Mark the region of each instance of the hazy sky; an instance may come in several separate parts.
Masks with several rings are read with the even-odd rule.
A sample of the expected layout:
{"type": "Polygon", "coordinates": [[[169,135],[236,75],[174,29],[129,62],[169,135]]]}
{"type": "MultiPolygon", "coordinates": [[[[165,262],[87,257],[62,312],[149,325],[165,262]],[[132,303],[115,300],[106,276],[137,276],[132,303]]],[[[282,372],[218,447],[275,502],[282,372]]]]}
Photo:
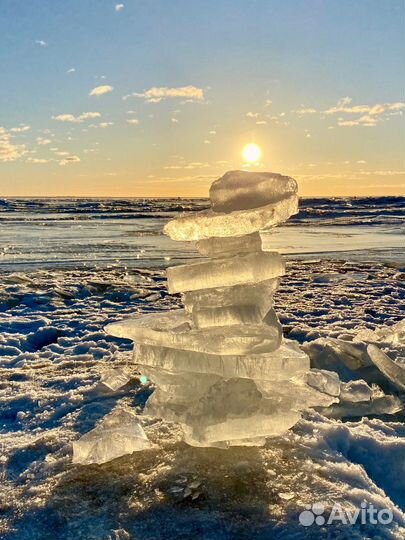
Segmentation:
{"type": "Polygon", "coordinates": [[[297,177],[302,195],[360,195],[405,194],[405,21],[403,0],[123,0],[119,3],[106,0],[0,0],[0,195],[205,196],[211,180],[228,170],[243,167],[241,151],[245,143],[256,142],[263,150],[262,162],[255,168],[288,174],[297,177]]]}

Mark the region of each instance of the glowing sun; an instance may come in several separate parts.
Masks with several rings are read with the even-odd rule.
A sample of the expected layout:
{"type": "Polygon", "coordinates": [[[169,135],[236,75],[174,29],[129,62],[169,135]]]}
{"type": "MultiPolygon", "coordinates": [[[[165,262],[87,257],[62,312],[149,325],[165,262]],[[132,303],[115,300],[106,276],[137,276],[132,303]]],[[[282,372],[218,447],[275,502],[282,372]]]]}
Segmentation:
{"type": "Polygon", "coordinates": [[[261,149],[258,145],[254,143],[250,143],[250,144],[245,145],[242,151],[242,156],[244,160],[244,162],[249,163],[256,163],[260,160],[262,153],[261,149]]]}

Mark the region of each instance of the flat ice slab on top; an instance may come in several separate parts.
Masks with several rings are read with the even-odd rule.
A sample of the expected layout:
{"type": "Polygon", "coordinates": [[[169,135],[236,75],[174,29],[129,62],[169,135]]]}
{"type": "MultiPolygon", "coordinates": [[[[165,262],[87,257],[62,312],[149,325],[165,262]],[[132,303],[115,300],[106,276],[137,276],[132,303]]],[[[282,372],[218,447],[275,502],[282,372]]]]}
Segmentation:
{"type": "Polygon", "coordinates": [[[174,240],[183,241],[193,241],[215,237],[226,237],[247,235],[262,230],[274,227],[286,221],[290,217],[298,212],[298,196],[295,194],[291,194],[274,203],[259,207],[245,210],[239,210],[228,213],[219,213],[211,210],[199,212],[197,214],[178,218],[170,221],[164,226],[164,233],[174,240]]]}
{"type": "Polygon", "coordinates": [[[257,172],[236,170],[227,172],[220,178],[212,183],[209,193],[212,209],[216,212],[230,212],[255,208],[274,203],[289,195],[297,193],[297,183],[293,178],[276,173],[268,172],[257,172]]]}

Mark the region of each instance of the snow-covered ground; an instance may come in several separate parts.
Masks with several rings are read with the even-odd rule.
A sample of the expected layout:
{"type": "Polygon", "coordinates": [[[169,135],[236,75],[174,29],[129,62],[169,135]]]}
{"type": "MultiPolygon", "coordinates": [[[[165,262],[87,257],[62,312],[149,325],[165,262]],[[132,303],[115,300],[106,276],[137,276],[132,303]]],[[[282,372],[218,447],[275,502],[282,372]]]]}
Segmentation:
{"type": "MultiPolygon", "coordinates": [[[[131,342],[110,337],[103,332],[104,325],[135,313],[170,309],[180,305],[180,297],[166,294],[164,272],[158,269],[87,268],[81,269],[60,269],[2,273],[0,281],[0,412],[1,431],[0,536],[6,540],[103,539],[230,539],[405,538],[405,416],[399,412],[395,417],[365,418],[345,422],[328,419],[312,411],[283,437],[269,440],[264,448],[234,448],[227,450],[192,448],[181,442],[178,431],[157,421],[145,420],[149,438],[158,445],[151,450],[126,456],[102,465],[80,466],[71,464],[72,444],[114,408],[141,409],[153,386],[141,383],[134,368],[130,382],[114,393],[99,382],[102,375],[114,366],[131,366],[131,342]],[[322,502],[328,510],[337,502],[347,509],[358,509],[363,501],[393,512],[393,522],[387,525],[366,523],[304,526],[299,524],[299,515],[309,505],[322,502]]],[[[275,302],[287,336],[302,343],[321,337],[353,337],[359,330],[393,324],[405,318],[405,274],[402,268],[374,263],[319,260],[290,261],[275,302]]],[[[387,351],[399,362],[405,362],[403,348],[396,346],[387,351]]]]}

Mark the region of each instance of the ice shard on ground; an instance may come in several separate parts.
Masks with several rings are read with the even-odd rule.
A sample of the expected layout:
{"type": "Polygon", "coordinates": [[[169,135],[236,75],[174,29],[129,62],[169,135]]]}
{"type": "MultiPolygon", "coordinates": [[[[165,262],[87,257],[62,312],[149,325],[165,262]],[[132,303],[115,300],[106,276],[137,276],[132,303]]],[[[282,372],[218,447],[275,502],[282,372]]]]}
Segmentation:
{"type": "MultiPolygon", "coordinates": [[[[138,317],[109,325],[106,329],[112,335],[129,338],[136,342],[134,361],[138,370],[156,384],[156,389],[146,402],[144,413],[181,425],[185,442],[191,445],[225,448],[235,445],[263,445],[267,437],[281,435],[298,421],[302,410],[312,407],[328,410],[339,405],[341,392],[346,398],[343,412],[352,410],[354,402],[364,400],[366,410],[397,409],[397,402],[366,401],[370,387],[365,383],[356,387],[342,387],[338,375],[324,369],[311,370],[309,357],[296,342],[283,339],[281,326],[273,306],[273,298],[286,267],[279,253],[263,250],[260,232],[284,222],[298,210],[297,184],[292,178],[278,174],[231,171],[212,184],[210,192],[212,209],[168,222],[164,230],[174,240],[197,241],[197,249],[209,260],[168,268],[167,273],[169,293],[182,293],[185,309],[138,317]]],[[[360,366],[366,363],[355,346],[349,356],[351,365],[360,366]]]]}
{"type": "Polygon", "coordinates": [[[73,443],[73,463],[85,465],[94,463],[101,464],[133,452],[148,449],[151,445],[136,415],[130,411],[122,409],[115,409],[103,419],[101,423],[92,430],[73,443]]]}

